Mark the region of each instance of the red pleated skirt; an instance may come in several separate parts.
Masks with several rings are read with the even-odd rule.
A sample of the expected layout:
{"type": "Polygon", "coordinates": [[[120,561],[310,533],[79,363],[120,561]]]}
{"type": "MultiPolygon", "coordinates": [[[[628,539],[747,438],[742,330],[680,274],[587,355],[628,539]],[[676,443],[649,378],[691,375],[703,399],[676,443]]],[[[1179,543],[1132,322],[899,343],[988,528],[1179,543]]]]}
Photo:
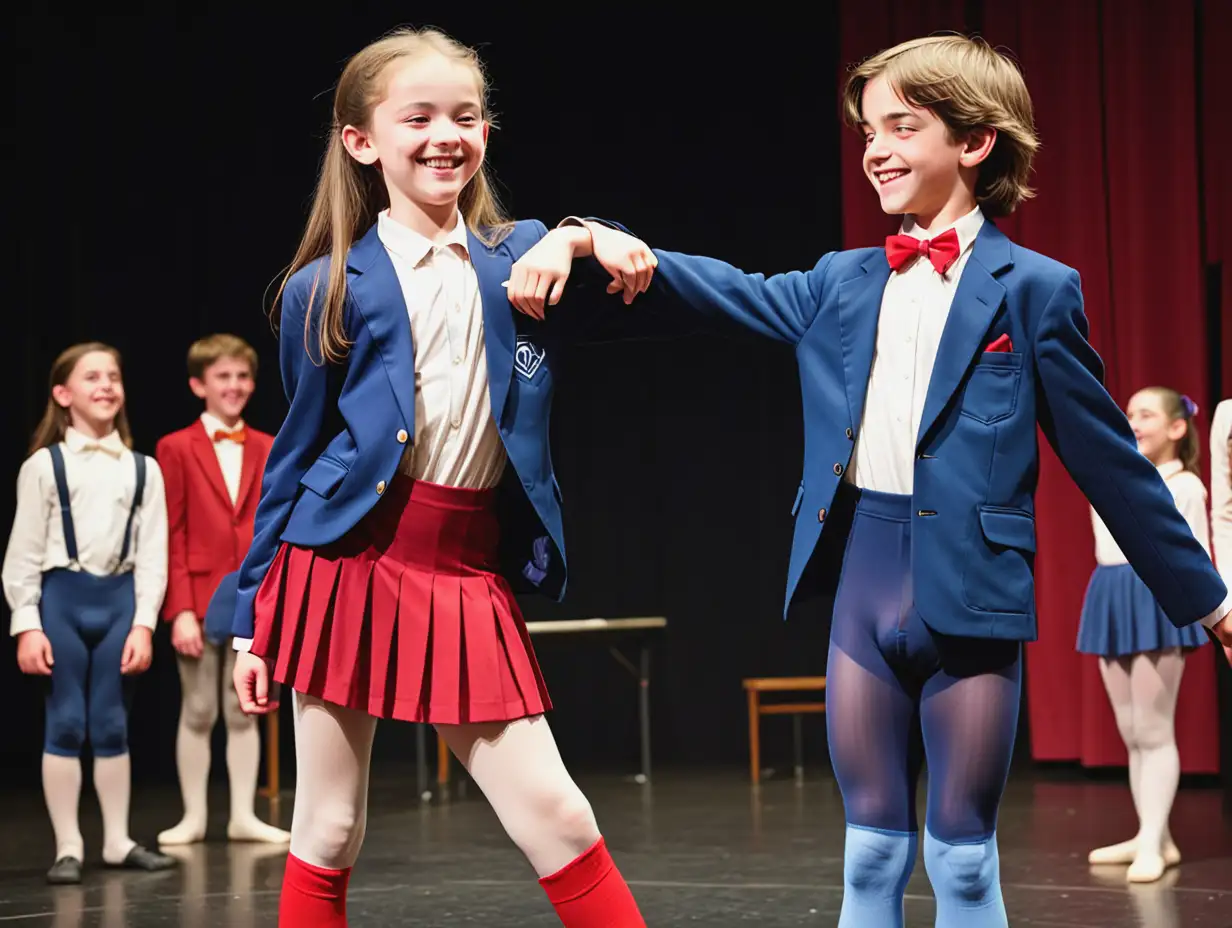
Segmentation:
{"type": "Polygon", "coordinates": [[[256,596],[253,652],[273,663],[272,678],[294,690],[382,718],[441,724],[511,720],[543,713],[552,707],[523,618],[508,583],[496,571],[499,534],[494,490],[466,490],[427,483],[399,475],[371,511],[344,539],[314,550],[283,543],[256,596]]]}

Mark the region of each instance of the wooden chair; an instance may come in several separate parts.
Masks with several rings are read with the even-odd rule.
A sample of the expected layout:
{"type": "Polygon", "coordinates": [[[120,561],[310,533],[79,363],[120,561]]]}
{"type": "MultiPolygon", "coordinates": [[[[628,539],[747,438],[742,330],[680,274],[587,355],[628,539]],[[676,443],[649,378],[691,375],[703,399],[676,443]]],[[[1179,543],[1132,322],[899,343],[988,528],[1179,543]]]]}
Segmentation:
{"type": "Polygon", "coordinates": [[[752,784],[757,785],[760,781],[760,720],[763,715],[793,715],[793,727],[795,772],[798,779],[803,776],[801,718],[803,714],[823,714],[826,708],[823,694],[821,701],[761,704],[761,693],[816,691],[824,692],[826,685],[826,677],[748,678],[742,681],[747,694],[749,717],[750,769],[752,784]]]}

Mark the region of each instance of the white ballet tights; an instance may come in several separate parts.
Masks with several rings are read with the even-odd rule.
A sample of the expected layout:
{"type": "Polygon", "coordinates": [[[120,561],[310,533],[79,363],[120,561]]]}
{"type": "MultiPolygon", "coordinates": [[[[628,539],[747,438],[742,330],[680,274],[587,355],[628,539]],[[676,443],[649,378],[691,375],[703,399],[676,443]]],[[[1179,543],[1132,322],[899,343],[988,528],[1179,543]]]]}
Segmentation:
{"type": "Polygon", "coordinates": [[[211,760],[211,738],[219,713],[219,691],[222,690],[222,711],[226,732],[226,757],[230,795],[229,839],[283,844],[289,840],[289,833],[258,820],[254,809],[261,747],[257,719],[242,712],[231,679],[235,658],[235,650],[205,641],[200,659],[176,655],[183,695],[176,745],[176,754],[184,811],[182,821],[158,835],[159,845],[172,846],[203,841],[206,832],[208,783],[211,760]]]}
{"type": "MultiPolygon", "coordinates": [[[[555,873],[590,848],[600,835],[591,807],[566,770],[546,720],[542,716],[510,722],[438,726],[439,732],[485,795],[510,838],[520,848],[540,878],[555,873]]],[[[376,719],[361,712],[343,708],[297,692],[294,699],[297,776],[290,851],[297,858],[316,867],[339,870],[351,867],[358,856],[365,832],[370,758],[376,719]]]]}
{"type": "Polygon", "coordinates": [[[1185,662],[1180,648],[1165,651],[1144,653],[1117,659],[1100,659],[1101,674],[1115,715],[1118,728],[1128,750],[1130,786],[1139,820],[1139,831],[1133,842],[1134,867],[1155,869],[1159,867],[1167,845],[1171,845],[1168,820],[1179,782],[1180,764],[1175,738],[1174,715],[1185,662]]]}

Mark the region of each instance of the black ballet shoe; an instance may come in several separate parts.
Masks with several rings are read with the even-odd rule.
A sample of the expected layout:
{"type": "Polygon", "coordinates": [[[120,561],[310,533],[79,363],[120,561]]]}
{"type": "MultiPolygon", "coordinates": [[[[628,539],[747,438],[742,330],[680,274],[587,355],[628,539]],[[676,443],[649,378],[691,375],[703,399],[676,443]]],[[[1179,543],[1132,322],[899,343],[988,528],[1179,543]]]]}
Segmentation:
{"type": "Polygon", "coordinates": [[[69,856],[58,858],[47,873],[46,878],[47,883],[55,885],[67,885],[80,884],[82,880],[82,862],[76,858],[69,856]]]}
{"type": "Polygon", "coordinates": [[[179,863],[176,859],[167,855],[136,845],[119,864],[107,864],[111,868],[130,869],[148,871],[159,871],[177,867],[179,863]]]}

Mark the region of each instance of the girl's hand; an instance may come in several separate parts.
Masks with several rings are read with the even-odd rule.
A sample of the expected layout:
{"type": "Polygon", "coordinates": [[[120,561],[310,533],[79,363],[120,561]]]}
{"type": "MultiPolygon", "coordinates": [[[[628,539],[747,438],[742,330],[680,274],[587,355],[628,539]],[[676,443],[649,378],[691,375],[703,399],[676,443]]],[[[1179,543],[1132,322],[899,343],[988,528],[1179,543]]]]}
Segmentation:
{"type": "Polygon", "coordinates": [[[269,667],[265,660],[248,652],[237,652],[233,675],[233,684],[236,690],[241,710],[250,715],[263,715],[277,710],[279,706],[278,685],[274,684],[271,692],[269,667]]]}
{"type": "Polygon", "coordinates": [[[201,658],[203,651],[203,635],[201,625],[195,613],[190,610],[185,610],[177,615],[172,625],[171,636],[172,645],[179,654],[191,658],[201,658]]]}
{"type": "Polygon", "coordinates": [[[614,279],[607,285],[607,292],[613,294],[623,291],[623,298],[626,305],[630,304],[637,294],[646,292],[649,286],[658,262],[653,252],[644,242],[630,235],[597,223],[588,222],[584,225],[591,235],[593,256],[614,279]]]}
{"type": "Polygon", "coordinates": [[[121,671],[123,675],[135,675],[144,672],[150,665],[152,658],[152,631],[145,626],[135,626],[129,633],[121,656],[121,671]]]}
{"type": "Polygon", "coordinates": [[[573,259],[589,251],[590,235],[586,230],[576,227],[567,227],[551,231],[514,263],[509,280],[505,284],[510,302],[520,311],[536,319],[544,319],[545,305],[556,305],[560,299],[572,268],[573,259]]]}
{"type": "Polygon", "coordinates": [[[50,675],[54,662],[52,650],[49,640],[41,629],[33,629],[19,634],[17,642],[17,662],[21,672],[31,675],[50,675]]]}

